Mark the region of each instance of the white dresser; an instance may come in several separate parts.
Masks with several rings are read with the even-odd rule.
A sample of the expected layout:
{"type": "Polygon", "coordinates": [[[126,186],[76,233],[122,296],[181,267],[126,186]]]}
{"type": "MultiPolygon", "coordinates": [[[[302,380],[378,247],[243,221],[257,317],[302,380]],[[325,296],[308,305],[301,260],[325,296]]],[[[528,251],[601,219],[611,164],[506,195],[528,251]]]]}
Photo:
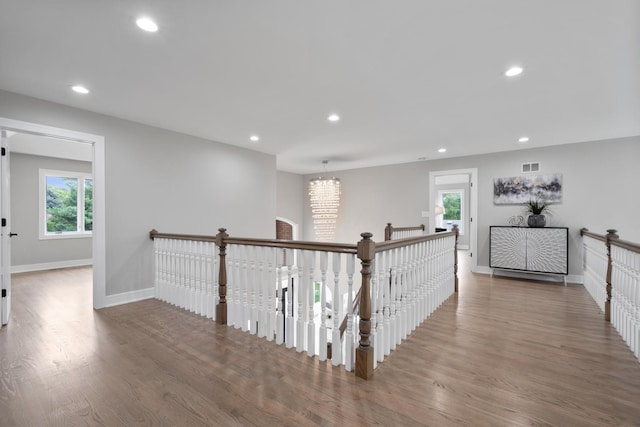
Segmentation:
{"type": "Polygon", "coordinates": [[[553,227],[535,228],[500,226],[490,226],[490,268],[496,268],[541,273],[568,274],[568,227],[553,227]]]}

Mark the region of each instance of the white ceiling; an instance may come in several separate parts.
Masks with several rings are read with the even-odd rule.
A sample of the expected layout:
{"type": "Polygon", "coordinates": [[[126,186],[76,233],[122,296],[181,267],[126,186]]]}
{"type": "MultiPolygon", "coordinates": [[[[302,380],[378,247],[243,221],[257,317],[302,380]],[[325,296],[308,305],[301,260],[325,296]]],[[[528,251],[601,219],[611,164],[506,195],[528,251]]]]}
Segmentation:
{"type": "Polygon", "coordinates": [[[264,1],[174,0],[135,1],[127,0],[0,0],[0,85],[2,89],[276,155],[279,170],[306,174],[323,170],[321,160],[329,159],[327,170],[337,170],[568,143],[640,135],[640,1],[636,0],[385,0],[264,1]],[[161,27],[156,34],[142,32],[134,24],[140,15],[152,16],[161,27]],[[524,74],[508,80],[502,73],[514,63],[524,67],[524,74]],[[92,91],[86,97],[70,91],[69,87],[80,82],[92,91]],[[325,118],[335,111],[343,120],[330,124],[325,118]],[[516,142],[522,134],[531,137],[527,145],[516,142]],[[253,133],[262,137],[258,144],[248,141],[253,133]]]}

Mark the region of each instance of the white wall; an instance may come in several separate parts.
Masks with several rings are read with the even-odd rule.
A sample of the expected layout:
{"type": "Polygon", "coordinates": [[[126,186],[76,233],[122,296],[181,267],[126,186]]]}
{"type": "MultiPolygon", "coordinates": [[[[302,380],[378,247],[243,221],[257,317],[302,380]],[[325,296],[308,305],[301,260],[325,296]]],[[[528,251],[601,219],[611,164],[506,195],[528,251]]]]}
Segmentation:
{"type": "Polygon", "coordinates": [[[111,295],[152,287],[152,243],[147,234],[153,228],[163,232],[193,233],[214,235],[219,227],[226,227],[231,235],[270,238],[275,237],[276,178],[275,157],[265,154],[64,106],[0,90],[0,117],[41,124],[104,136],[106,157],[106,294],[111,295]]]}
{"type": "Polygon", "coordinates": [[[304,207],[305,199],[304,176],[297,174],[277,171],[277,195],[276,212],[278,217],[288,219],[296,223],[301,231],[304,225],[304,207]]]}
{"type": "Polygon", "coordinates": [[[80,261],[92,258],[92,246],[91,237],[67,239],[55,239],[39,240],[39,233],[39,168],[48,169],[91,173],[92,168],[91,163],[78,161],[31,155],[12,152],[10,158],[11,182],[11,231],[19,235],[11,239],[12,266],[30,266],[39,264],[60,263],[67,261],[80,261]]]}
{"type": "MultiPolygon", "coordinates": [[[[423,218],[420,212],[428,210],[428,196],[429,172],[424,163],[411,163],[407,164],[333,172],[329,174],[341,179],[342,198],[336,234],[336,242],[354,243],[361,239],[360,234],[364,232],[372,232],[374,241],[384,241],[384,227],[389,222],[398,227],[423,224],[427,227],[432,227],[429,222],[429,218],[423,218]]],[[[315,240],[308,196],[305,192],[305,240],[315,240]]],[[[305,176],[305,186],[310,179],[319,176],[315,174],[305,176]]]]}
{"type": "MultiPolygon", "coordinates": [[[[493,178],[519,176],[522,162],[540,161],[542,174],[559,173],[563,174],[563,202],[553,206],[553,215],[547,224],[551,226],[566,226],[570,228],[570,274],[581,274],[581,251],[579,231],[582,226],[603,234],[607,228],[617,228],[622,239],[640,242],[640,229],[637,218],[640,207],[638,184],[640,180],[640,136],[634,137],[490,154],[336,172],[331,174],[342,180],[343,197],[336,241],[355,242],[362,231],[372,231],[376,241],[383,240],[384,224],[389,221],[399,225],[413,225],[423,223],[425,219],[420,217],[420,211],[433,209],[428,203],[428,174],[432,171],[478,168],[478,266],[489,266],[489,225],[506,225],[509,217],[523,212],[519,206],[493,205],[493,178]]],[[[308,203],[305,199],[305,239],[313,241],[313,232],[308,203]]]]}

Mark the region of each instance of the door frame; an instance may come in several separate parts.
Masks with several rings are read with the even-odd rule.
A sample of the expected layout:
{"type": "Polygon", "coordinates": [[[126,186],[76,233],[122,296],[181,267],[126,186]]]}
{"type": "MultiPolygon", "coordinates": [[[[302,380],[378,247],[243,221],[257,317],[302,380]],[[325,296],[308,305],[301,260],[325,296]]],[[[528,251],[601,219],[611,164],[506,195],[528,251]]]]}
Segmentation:
{"type": "Polygon", "coordinates": [[[105,136],[91,134],[72,130],[0,117],[0,129],[17,132],[34,134],[81,143],[90,143],[93,148],[92,170],[93,178],[93,214],[92,247],[93,269],[93,307],[97,309],[106,307],[106,230],[105,221],[106,217],[105,194],[105,136]]]}
{"type": "Polygon", "coordinates": [[[478,259],[478,233],[477,229],[478,219],[478,168],[470,168],[468,169],[459,169],[453,170],[433,171],[429,173],[429,203],[431,216],[433,215],[435,207],[434,203],[436,198],[435,180],[436,176],[457,175],[467,174],[470,178],[469,181],[470,185],[469,198],[469,221],[469,229],[471,261],[471,272],[477,272],[478,266],[477,257],[478,259]]]}

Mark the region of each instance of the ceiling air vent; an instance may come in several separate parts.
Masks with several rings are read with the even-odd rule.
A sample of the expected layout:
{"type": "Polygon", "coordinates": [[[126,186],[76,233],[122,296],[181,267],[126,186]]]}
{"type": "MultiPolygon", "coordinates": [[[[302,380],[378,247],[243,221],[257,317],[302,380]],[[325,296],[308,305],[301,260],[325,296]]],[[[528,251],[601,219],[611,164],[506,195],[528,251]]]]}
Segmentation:
{"type": "Polygon", "coordinates": [[[522,173],[540,172],[540,163],[538,162],[531,162],[529,163],[523,163],[521,169],[522,173]]]}

